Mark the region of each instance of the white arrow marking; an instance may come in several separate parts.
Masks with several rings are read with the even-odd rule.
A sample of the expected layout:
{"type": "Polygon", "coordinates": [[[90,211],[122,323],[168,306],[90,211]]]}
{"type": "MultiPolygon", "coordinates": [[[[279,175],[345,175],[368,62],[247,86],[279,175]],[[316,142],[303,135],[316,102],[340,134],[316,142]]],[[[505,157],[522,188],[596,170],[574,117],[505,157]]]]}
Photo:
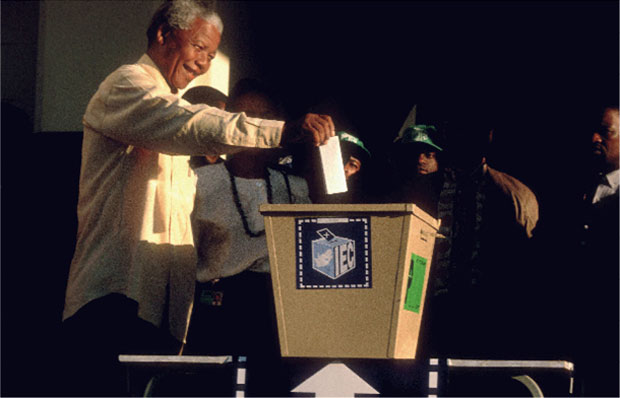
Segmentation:
{"type": "Polygon", "coordinates": [[[354,394],[380,394],[373,387],[342,363],[331,363],[326,366],[296,387],[292,392],[299,393],[315,393],[315,397],[354,397],[354,394]]]}

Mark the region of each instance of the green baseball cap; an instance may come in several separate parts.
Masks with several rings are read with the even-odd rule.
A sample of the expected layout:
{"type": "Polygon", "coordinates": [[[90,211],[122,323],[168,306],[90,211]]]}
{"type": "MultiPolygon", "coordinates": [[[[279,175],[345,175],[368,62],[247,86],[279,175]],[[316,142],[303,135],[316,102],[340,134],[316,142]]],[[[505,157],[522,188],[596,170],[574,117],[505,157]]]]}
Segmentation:
{"type": "Polygon", "coordinates": [[[435,148],[440,151],[443,151],[443,149],[434,143],[430,137],[431,132],[437,132],[435,126],[429,125],[412,125],[405,130],[402,136],[398,141],[402,144],[406,144],[423,143],[435,148]]]}
{"type": "Polygon", "coordinates": [[[336,133],[340,140],[341,141],[346,141],[354,144],[358,146],[365,151],[368,155],[369,156],[371,156],[370,152],[365,146],[361,140],[354,136],[344,131],[341,131],[336,133]]]}

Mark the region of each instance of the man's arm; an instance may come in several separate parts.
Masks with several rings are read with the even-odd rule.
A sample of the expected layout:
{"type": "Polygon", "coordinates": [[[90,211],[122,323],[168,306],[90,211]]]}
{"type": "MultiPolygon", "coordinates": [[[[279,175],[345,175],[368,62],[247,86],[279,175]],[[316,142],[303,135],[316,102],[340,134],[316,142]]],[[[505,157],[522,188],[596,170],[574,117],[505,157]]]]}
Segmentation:
{"type": "Polygon", "coordinates": [[[231,113],[203,105],[191,105],[185,101],[157,86],[150,75],[136,65],[120,69],[103,82],[100,88],[89,104],[84,120],[84,124],[99,133],[126,144],[164,153],[192,155],[232,153],[244,148],[273,148],[284,144],[301,141],[311,141],[318,145],[333,135],[333,124],[329,117],[318,115],[307,115],[299,121],[288,123],[247,117],[244,113],[231,113]]]}

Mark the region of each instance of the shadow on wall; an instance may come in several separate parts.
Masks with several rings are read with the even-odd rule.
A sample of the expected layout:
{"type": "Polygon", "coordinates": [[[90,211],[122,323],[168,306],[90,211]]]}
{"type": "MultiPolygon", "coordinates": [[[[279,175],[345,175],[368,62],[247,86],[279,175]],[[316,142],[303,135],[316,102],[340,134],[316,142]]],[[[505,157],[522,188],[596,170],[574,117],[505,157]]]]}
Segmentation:
{"type": "Polygon", "coordinates": [[[24,111],[10,104],[2,102],[2,143],[1,147],[2,209],[2,376],[1,395],[12,396],[54,395],[57,391],[56,376],[62,369],[62,354],[59,350],[59,333],[66,281],[75,243],[77,224],[76,212],[82,132],[32,133],[32,122],[24,111]]]}

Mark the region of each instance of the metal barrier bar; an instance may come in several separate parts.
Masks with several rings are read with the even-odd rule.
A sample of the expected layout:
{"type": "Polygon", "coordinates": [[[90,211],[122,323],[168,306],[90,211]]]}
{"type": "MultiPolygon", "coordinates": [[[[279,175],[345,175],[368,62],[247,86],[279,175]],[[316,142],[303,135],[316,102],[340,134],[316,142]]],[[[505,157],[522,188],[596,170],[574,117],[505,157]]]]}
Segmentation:
{"type": "Polygon", "coordinates": [[[458,359],[447,359],[447,365],[450,367],[465,367],[488,368],[529,368],[562,369],[573,372],[574,368],[574,364],[570,362],[561,360],[484,360],[476,359],[478,360],[458,359]]]}

